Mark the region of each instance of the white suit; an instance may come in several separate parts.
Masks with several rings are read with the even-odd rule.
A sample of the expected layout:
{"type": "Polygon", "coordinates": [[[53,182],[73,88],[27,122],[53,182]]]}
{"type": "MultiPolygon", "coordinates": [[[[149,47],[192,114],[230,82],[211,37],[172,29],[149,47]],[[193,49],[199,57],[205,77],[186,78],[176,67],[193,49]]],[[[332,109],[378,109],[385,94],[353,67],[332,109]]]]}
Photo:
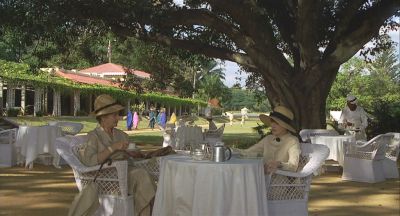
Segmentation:
{"type": "Polygon", "coordinates": [[[342,111],[342,113],[339,122],[341,124],[345,127],[344,128],[348,130],[348,133],[353,134],[355,135],[357,140],[361,139],[366,140],[366,135],[365,130],[368,125],[368,118],[366,113],[362,107],[358,106],[357,107],[354,111],[351,111],[349,107],[347,105],[342,111]],[[353,124],[352,126],[348,126],[347,123],[349,122],[353,124]],[[356,130],[361,130],[358,132],[354,130],[356,130]]]}

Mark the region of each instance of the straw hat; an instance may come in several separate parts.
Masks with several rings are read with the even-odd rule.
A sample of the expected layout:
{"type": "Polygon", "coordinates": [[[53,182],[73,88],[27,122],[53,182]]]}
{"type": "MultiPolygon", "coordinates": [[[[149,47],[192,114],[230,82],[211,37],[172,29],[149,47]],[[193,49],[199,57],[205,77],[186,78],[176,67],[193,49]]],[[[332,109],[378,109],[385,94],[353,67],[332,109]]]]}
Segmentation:
{"type": "Polygon", "coordinates": [[[349,102],[351,104],[357,104],[357,99],[354,95],[350,94],[348,94],[346,100],[347,98],[347,102],[349,102]]]}
{"type": "Polygon", "coordinates": [[[269,116],[264,114],[260,114],[259,117],[262,122],[267,125],[271,125],[271,119],[278,123],[281,126],[285,128],[294,133],[296,133],[296,130],[292,127],[294,117],[293,113],[287,108],[283,106],[278,106],[274,108],[273,112],[271,112],[269,116]]]}
{"type": "Polygon", "coordinates": [[[94,112],[92,112],[92,115],[97,117],[98,116],[99,116],[112,113],[117,112],[124,109],[124,107],[116,102],[116,100],[109,95],[105,94],[102,94],[95,99],[94,106],[94,112]]]}

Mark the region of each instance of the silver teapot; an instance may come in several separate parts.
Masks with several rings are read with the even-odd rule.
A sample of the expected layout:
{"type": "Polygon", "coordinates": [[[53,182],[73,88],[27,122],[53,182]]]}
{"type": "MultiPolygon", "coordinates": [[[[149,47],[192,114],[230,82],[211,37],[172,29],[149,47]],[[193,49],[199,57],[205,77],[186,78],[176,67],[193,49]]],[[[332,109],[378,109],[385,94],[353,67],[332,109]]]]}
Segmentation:
{"type": "Polygon", "coordinates": [[[232,153],[231,149],[222,145],[219,143],[217,143],[212,149],[212,158],[211,156],[212,161],[217,162],[223,162],[231,159],[232,153]],[[228,157],[227,155],[228,152],[228,157]]]}

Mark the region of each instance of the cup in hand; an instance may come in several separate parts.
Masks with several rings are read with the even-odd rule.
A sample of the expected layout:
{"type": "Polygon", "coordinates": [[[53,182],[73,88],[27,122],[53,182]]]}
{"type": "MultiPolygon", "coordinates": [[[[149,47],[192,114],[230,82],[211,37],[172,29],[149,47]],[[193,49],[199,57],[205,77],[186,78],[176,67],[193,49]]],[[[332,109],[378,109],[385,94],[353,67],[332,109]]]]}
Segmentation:
{"type": "Polygon", "coordinates": [[[129,143],[128,150],[132,150],[136,149],[136,144],[134,143],[129,143]]]}

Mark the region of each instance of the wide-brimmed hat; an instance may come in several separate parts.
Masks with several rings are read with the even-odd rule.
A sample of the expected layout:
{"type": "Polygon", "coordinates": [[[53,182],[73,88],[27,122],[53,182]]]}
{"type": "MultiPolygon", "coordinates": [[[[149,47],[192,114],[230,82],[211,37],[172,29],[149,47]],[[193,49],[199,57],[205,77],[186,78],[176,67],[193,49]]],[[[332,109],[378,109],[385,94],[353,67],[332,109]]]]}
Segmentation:
{"type": "Polygon", "coordinates": [[[112,113],[117,112],[124,109],[124,107],[116,102],[116,100],[109,95],[105,94],[102,94],[95,99],[94,106],[94,110],[91,114],[93,115],[91,116],[99,116],[108,114],[112,113]]]}
{"type": "Polygon", "coordinates": [[[350,94],[348,94],[346,99],[347,101],[348,102],[352,104],[357,104],[357,99],[354,95],[350,94]]]}
{"type": "Polygon", "coordinates": [[[271,125],[271,118],[281,126],[285,128],[294,133],[296,133],[296,130],[292,127],[294,116],[291,110],[283,106],[278,106],[274,108],[273,112],[272,112],[268,115],[264,114],[260,114],[259,117],[262,122],[267,125],[271,125]]]}
{"type": "Polygon", "coordinates": [[[219,100],[217,98],[213,98],[208,101],[208,105],[210,105],[212,107],[217,108],[221,108],[221,106],[219,100]]]}

